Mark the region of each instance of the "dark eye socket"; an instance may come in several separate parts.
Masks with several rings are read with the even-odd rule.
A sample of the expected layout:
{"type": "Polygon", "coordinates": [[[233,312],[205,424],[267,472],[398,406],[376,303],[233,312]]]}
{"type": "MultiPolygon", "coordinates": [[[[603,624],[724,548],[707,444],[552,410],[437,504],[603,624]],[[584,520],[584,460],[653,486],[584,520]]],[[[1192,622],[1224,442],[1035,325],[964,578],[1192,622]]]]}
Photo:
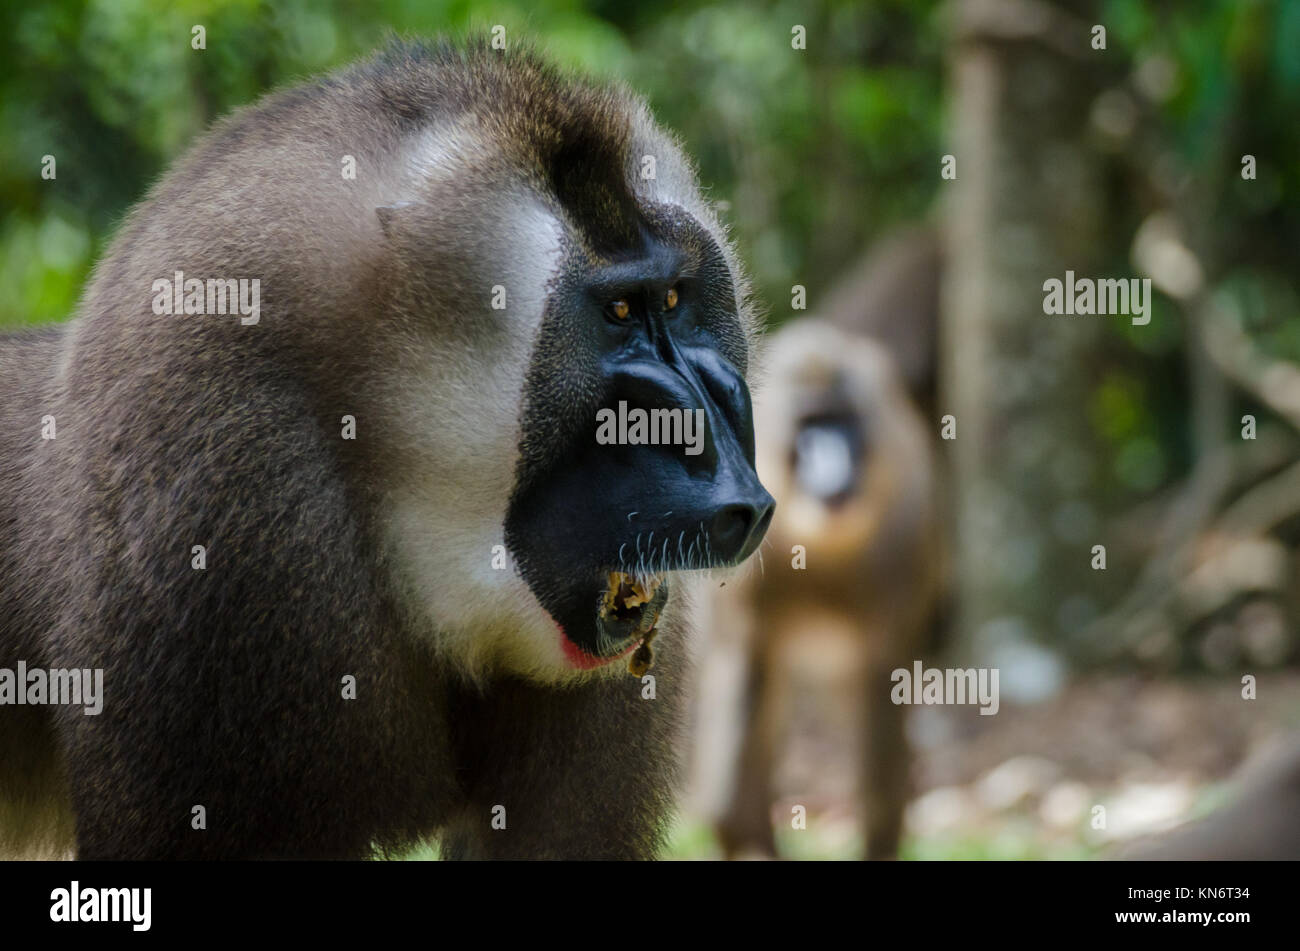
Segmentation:
{"type": "MultiPolygon", "coordinates": [[[[631,313],[631,306],[628,298],[617,298],[607,302],[604,308],[606,315],[616,322],[622,323],[629,320],[631,313]]],[[[679,289],[675,286],[668,289],[662,301],[663,310],[668,311],[676,309],[680,300],[679,289]]]]}

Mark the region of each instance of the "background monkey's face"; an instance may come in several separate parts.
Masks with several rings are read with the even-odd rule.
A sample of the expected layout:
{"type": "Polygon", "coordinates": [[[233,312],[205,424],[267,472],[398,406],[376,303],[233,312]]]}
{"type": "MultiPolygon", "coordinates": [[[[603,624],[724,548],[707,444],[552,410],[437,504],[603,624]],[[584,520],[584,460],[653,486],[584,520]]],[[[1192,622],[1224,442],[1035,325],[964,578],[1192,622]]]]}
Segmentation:
{"type": "Polygon", "coordinates": [[[774,506],[755,473],[752,412],[745,379],[753,324],[738,267],[710,208],[699,198],[689,166],[638,105],[621,103],[627,113],[558,129],[541,159],[543,172],[495,167],[506,159],[469,119],[452,122],[415,143],[405,167],[415,175],[405,188],[417,197],[381,207],[380,219],[395,267],[384,280],[393,285],[391,307],[405,330],[383,362],[397,371],[373,383],[377,404],[404,420],[387,433],[388,451],[401,460],[390,496],[389,526],[403,576],[433,622],[435,641],[475,671],[499,669],[549,681],[621,666],[610,663],[632,652],[672,606],[672,572],[737,564],[756,549],[774,506]],[[646,155],[656,156],[656,176],[641,177],[646,155]]]}
{"type": "Polygon", "coordinates": [[[852,336],[818,319],[803,319],[784,328],[770,340],[765,391],[761,399],[761,455],[757,468],[782,503],[775,530],[782,538],[808,543],[815,539],[822,555],[857,552],[869,543],[889,509],[897,504],[900,492],[907,491],[904,462],[916,451],[914,434],[901,422],[913,414],[889,356],[872,340],[852,336]]]}

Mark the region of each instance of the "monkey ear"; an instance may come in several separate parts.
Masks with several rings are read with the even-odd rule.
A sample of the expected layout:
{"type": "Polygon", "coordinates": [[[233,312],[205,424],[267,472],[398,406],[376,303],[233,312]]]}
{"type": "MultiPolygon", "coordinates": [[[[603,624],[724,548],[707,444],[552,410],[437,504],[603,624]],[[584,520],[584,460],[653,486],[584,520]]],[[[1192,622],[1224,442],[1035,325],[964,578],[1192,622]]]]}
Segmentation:
{"type": "Polygon", "coordinates": [[[411,207],[416,203],[411,201],[399,201],[389,205],[376,207],[376,212],[380,225],[385,237],[391,238],[397,217],[406,209],[411,207]]]}

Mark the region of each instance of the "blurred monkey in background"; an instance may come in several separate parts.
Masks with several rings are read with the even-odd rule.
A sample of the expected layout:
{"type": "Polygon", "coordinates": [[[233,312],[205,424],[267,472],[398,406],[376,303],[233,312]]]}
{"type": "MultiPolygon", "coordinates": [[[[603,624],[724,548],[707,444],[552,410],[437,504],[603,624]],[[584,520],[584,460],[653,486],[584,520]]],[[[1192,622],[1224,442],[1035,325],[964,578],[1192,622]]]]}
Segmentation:
{"type": "Polygon", "coordinates": [[[714,826],[727,857],[777,854],[772,822],[773,772],[786,740],[798,656],[820,657],[821,688],[849,694],[858,731],[860,808],[866,858],[895,857],[908,788],[909,757],[904,727],[905,707],[891,703],[891,672],[916,660],[934,615],[944,576],[932,431],[922,418],[887,347],[824,319],[801,319],[771,337],[765,378],[755,401],[757,468],[778,503],[760,564],[714,588],[700,611],[706,643],[700,667],[695,758],[696,807],[714,826]]]}
{"type": "Polygon", "coordinates": [[[938,370],[936,357],[938,345],[941,273],[944,265],[941,233],[935,226],[919,225],[894,231],[871,246],[857,263],[849,267],[843,279],[830,290],[823,310],[829,320],[850,333],[869,336],[889,351],[912,398],[927,420],[937,419],[934,411],[938,402],[938,370]]]}

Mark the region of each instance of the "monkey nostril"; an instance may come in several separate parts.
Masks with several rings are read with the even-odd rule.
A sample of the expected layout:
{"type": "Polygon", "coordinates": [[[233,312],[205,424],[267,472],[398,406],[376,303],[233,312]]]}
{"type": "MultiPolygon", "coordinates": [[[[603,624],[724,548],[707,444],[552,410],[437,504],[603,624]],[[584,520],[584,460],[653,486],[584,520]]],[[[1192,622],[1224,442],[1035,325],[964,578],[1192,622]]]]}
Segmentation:
{"type": "Polygon", "coordinates": [[[768,496],[761,505],[745,504],[736,504],[725,506],[714,516],[709,529],[710,544],[714,554],[727,563],[734,563],[742,560],[751,554],[763,537],[770,522],[774,504],[768,496]]]}
{"type": "Polygon", "coordinates": [[[750,506],[732,505],[722,509],[714,518],[711,532],[716,546],[725,551],[734,548],[738,550],[755,517],[755,512],[750,506]]]}

